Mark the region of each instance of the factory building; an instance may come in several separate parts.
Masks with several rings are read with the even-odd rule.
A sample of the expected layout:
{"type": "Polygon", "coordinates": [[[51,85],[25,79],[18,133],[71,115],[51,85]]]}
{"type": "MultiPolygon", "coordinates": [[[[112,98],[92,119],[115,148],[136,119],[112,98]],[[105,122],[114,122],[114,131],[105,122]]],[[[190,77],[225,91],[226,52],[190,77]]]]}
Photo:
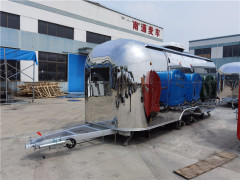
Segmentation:
{"type": "Polygon", "coordinates": [[[216,65],[217,68],[221,67],[224,64],[232,62],[240,62],[240,33],[235,35],[224,36],[205,39],[204,39],[189,41],[189,52],[196,55],[205,57],[210,58],[213,60],[216,65]]]}
{"type": "MultiPolygon", "coordinates": [[[[1,20],[0,27],[1,37],[0,46],[3,48],[8,48],[32,51],[36,52],[38,63],[35,67],[35,81],[38,82],[44,81],[59,82],[64,92],[84,92],[84,66],[86,57],[90,50],[98,44],[111,40],[122,38],[137,40],[155,45],[159,45],[163,40],[163,28],[141,20],[121,13],[105,7],[97,3],[85,0],[65,1],[28,1],[9,0],[5,1],[1,1],[0,12],[1,20]]],[[[34,62],[28,61],[9,61],[8,74],[8,78],[12,74],[16,73],[14,67],[23,72],[11,77],[11,83],[9,83],[10,88],[16,90],[17,86],[26,82],[31,82],[33,75],[33,67],[24,69],[34,62]]],[[[4,66],[1,66],[1,77],[4,76],[4,66]]]]}

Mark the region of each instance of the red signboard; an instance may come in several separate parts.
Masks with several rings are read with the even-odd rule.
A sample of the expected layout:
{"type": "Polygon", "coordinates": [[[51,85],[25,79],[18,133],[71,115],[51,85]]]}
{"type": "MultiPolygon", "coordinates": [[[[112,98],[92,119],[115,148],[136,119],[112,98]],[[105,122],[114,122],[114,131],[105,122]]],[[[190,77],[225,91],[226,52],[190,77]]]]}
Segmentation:
{"type": "Polygon", "coordinates": [[[159,29],[155,29],[155,34],[157,37],[160,36],[160,30],[159,29]]]}
{"type": "Polygon", "coordinates": [[[145,33],[146,33],[146,24],[143,24],[142,22],[141,27],[141,31],[145,33]]]}
{"type": "Polygon", "coordinates": [[[148,28],[148,34],[154,35],[153,34],[153,28],[154,27],[150,26],[148,28]]]}
{"type": "Polygon", "coordinates": [[[138,32],[138,28],[139,24],[137,21],[133,21],[133,30],[137,30],[138,32]]]}
{"type": "Polygon", "coordinates": [[[145,23],[141,23],[141,29],[139,29],[139,27],[140,23],[136,21],[132,21],[133,23],[133,30],[139,31],[139,30],[144,33],[146,33],[150,35],[152,35],[158,37],[160,36],[160,30],[157,28],[154,29],[152,26],[144,24],[145,23]]]}

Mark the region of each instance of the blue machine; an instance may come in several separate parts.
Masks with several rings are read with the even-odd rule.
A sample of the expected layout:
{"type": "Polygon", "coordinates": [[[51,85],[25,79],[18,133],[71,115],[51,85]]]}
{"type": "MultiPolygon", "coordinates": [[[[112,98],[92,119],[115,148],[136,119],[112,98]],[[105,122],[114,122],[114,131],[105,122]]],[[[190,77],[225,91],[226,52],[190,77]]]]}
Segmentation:
{"type": "Polygon", "coordinates": [[[192,73],[194,74],[185,74],[187,79],[186,97],[186,99],[188,102],[192,102],[193,100],[197,101],[200,97],[200,94],[202,86],[202,79],[200,75],[196,73],[192,73]]]}
{"type": "Polygon", "coordinates": [[[161,90],[160,103],[164,104],[162,105],[176,106],[183,103],[185,100],[186,79],[186,77],[184,73],[182,71],[178,70],[171,70],[173,71],[157,72],[158,76],[159,75],[161,83],[161,90]]]}

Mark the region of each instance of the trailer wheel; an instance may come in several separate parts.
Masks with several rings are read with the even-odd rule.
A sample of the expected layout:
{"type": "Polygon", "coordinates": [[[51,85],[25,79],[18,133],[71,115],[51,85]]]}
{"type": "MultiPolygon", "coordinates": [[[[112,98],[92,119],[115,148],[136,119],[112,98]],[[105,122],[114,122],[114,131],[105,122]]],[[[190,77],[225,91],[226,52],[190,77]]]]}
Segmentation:
{"type": "Polygon", "coordinates": [[[150,138],[151,136],[150,132],[146,132],[148,133],[145,133],[145,138],[150,138]]]}
{"type": "Polygon", "coordinates": [[[132,138],[133,134],[133,132],[131,132],[129,137],[128,135],[123,143],[123,146],[126,146],[124,147],[128,146],[129,143],[132,138]]]}
{"type": "Polygon", "coordinates": [[[71,149],[75,147],[76,145],[76,140],[72,138],[68,139],[67,140],[67,141],[71,141],[70,142],[66,144],[66,147],[69,149],[71,149]]]}
{"type": "Polygon", "coordinates": [[[193,123],[192,119],[192,115],[186,115],[183,119],[183,120],[186,124],[187,125],[189,126],[193,123]]]}
{"type": "Polygon", "coordinates": [[[123,144],[123,146],[126,146],[124,147],[128,146],[128,142],[126,140],[123,144]]]}
{"type": "Polygon", "coordinates": [[[120,103],[119,102],[118,98],[116,101],[116,107],[118,108],[120,103]]]}
{"type": "Polygon", "coordinates": [[[182,127],[182,122],[180,121],[178,121],[174,123],[174,127],[177,131],[178,130],[182,127]]]}

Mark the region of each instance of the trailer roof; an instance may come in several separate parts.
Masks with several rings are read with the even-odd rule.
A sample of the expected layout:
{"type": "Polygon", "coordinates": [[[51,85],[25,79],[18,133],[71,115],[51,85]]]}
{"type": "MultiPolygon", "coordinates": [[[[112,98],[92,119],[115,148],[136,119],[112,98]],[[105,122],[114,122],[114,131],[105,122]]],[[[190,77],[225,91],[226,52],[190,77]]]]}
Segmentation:
{"type": "Polygon", "coordinates": [[[210,62],[214,62],[212,60],[207,58],[198,56],[183,52],[181,52],[170,49],[160,46],[158,46],[146,44],[145,47],[147,48],[156,50],[160,51],[164,51],[169,52],[175,54],[181,55],[183,56],[195,58],[203,60],[210,62]]]}

